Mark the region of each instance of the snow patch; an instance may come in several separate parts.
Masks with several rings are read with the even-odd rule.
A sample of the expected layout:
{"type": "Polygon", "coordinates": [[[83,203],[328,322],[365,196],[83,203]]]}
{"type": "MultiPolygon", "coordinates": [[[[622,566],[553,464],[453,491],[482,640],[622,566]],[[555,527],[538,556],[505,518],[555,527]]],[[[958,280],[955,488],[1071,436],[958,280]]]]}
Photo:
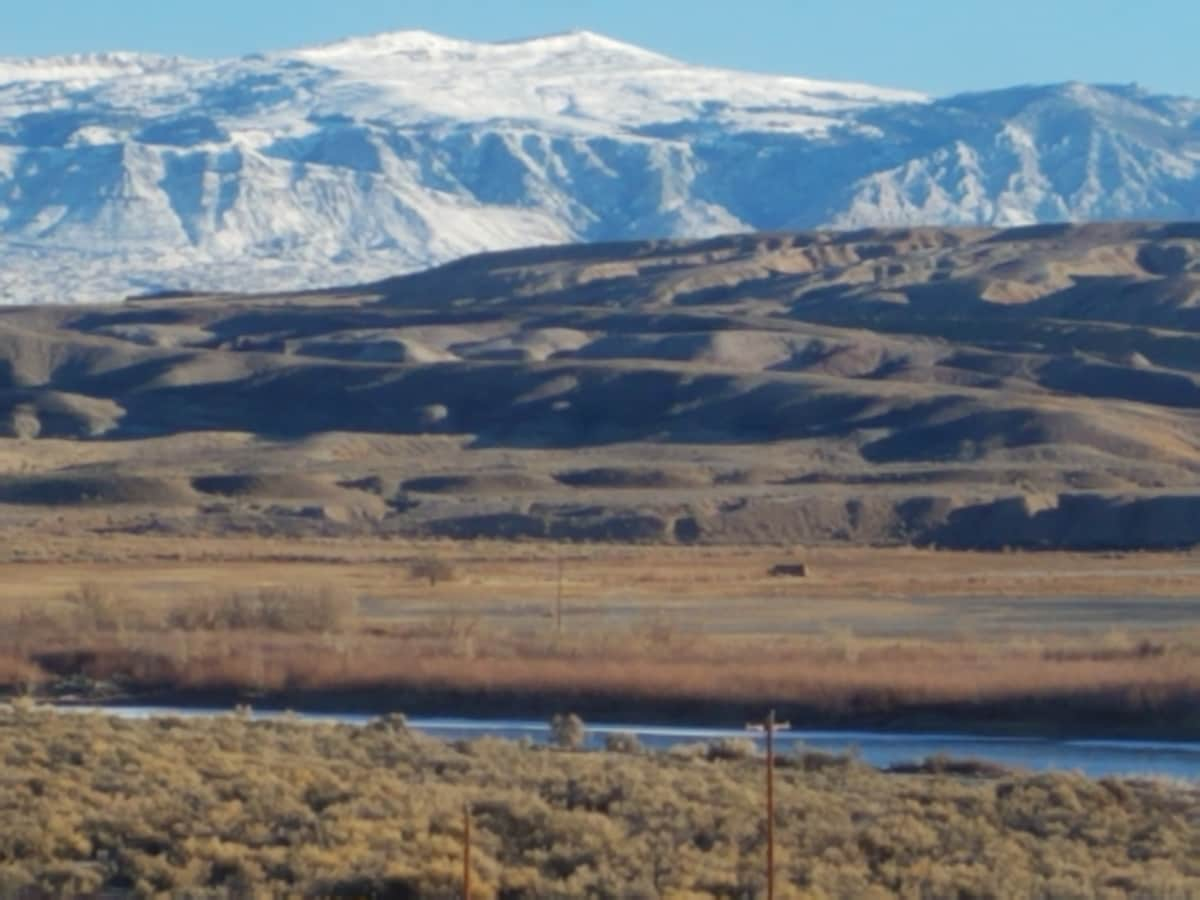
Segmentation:
{"type": "Polygon", "coordinates": [[[585,31],[487,45],[408,30],[246,58],[210,61],[125,53],[0,61],[0,302],[107,300],[158,289],[277,290],[373,280],[476,252],[572,241],[706,236],[738,230],[928,224],[1006,225],[1079,218],[1184,218],[1200,216],[1200,102],[1090,84],[1028,87],[935,100],[905,90],[704,68],[585,31]]]}

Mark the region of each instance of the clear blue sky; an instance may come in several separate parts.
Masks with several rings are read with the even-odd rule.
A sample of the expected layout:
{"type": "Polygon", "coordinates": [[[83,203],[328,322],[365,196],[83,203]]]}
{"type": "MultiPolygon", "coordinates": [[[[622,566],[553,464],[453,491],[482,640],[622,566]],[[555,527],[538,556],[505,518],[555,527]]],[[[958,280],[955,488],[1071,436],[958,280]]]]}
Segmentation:
{"type": "Polygon", "coordinates": [[[475,40],[508,39],[577,28],[591,29],[697,63],[912,88],[940,94],[1025,83],[1073,80],[1118,83],[1137,82],[1155,90],[1200,96],[1200,0],[755,0],[31,0],[2,0],[6,7],[0,25],[0,55],[36,55],[110,49],[131,49],[204,56],[223,56],[316,43],[351,35],[413,27],[475,40]]]}

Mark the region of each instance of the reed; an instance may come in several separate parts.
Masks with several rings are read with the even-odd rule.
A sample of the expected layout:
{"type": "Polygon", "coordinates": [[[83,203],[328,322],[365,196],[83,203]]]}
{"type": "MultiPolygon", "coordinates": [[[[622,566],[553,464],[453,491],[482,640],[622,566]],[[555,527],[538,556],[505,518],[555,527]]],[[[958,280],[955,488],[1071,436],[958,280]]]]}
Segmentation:
{"type": "Polygon", "coordinates": [[[552,630],[502,629],[449,613],[428,624],[383,626],[354,616],[350,608],[320,590],[270,596],[238,595],[151,616],[126,614],[120,604],[104,604],[104,616],[90,627],[68,608],[69,627],[52,617],[28,617],[9,623],[0,644],[0,683],[12,689],[43,678],[118,683],[128,690],[260,692],[363,692],[542,698],[578,696],[593,704],[658,706],[720,704],[732,707],[772,704],[828,718],[871,719],[945,707],[1041,707],[1045,715],[1053,704],[1097,719],[1118,714],[1123,725],[1171,722],[1181,730],[1200,728],[1200,645],[1188,636],[1040,636],[1037,641],[986,641],[971,636],[940,640],[874,640],[824,635],[751,638],[666,631],[655,621],[613,631],[560,636],[552,630]]]}

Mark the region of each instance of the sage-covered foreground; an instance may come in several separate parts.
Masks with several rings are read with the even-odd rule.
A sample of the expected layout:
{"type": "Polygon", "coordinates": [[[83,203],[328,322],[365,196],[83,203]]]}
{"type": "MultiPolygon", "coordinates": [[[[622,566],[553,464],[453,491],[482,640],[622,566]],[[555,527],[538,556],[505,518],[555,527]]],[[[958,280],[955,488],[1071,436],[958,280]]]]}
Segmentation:
{"type": "MultiPolygon", "coordinates": [[[[740,742],[685,747],[661,754],[641,754],[632,742],[612,741],[608,752],[572,752],[487,739],[452,745],[410,732],[398,716],[361,728],[229,716],[212,719],[137,721],[49,712],[18,703],[0,711],[0,896],[35,897],[118,892],[146,896],[302,895],[460,897],[464,804],[474,809],[473,897],[756,897],[763,891],[762,761],[740,742]]],[[[781,759],[777,776],[780,897],[1037,897],[1183,897],[1200,895],[1200,793],[1191,785],[1088,779],[1073,774],[1016,775],[966,767],[958,774],[884,774],[849,759],[809,753],[781,759]]]]}

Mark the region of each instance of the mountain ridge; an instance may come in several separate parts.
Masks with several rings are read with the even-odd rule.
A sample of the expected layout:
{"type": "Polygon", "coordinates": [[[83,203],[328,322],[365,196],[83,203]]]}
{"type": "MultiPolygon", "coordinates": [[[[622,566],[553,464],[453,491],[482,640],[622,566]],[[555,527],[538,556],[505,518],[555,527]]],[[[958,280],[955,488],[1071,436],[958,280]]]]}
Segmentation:
{"type": "Polygon", "coordinates": [[[644,59],[679,64],[674,58],[586,29],[577,29],[496,41],[475,41],[450,37],[422,29],[402,29],[357,36],[349,36],[322,43],[271,53],[266,55],[313,57],[342,55],[357,52],[374,54],[419,52],[433,49],[466,51],[492,48],[499,52],[508,48],[535,47],[558,47],[577,50],[579,46],[605,49],[644,59]]]}
{"type": "Polygon", "coordinates": [[[118,52],[0,63],[0,302],[109,301],[152,290],[296,290],[383,278],[482,251],[585,241],[693,238],[760,230],[928,225],[1012,226],[1047,221],[1200,217],[1200,102],[1121,86],[1029,86],[943,98],[858,84],[739,72],[688,64],[586,31],[485,45],[420,32],[391,32],[306,48],[211,61],[118,52]]]}

